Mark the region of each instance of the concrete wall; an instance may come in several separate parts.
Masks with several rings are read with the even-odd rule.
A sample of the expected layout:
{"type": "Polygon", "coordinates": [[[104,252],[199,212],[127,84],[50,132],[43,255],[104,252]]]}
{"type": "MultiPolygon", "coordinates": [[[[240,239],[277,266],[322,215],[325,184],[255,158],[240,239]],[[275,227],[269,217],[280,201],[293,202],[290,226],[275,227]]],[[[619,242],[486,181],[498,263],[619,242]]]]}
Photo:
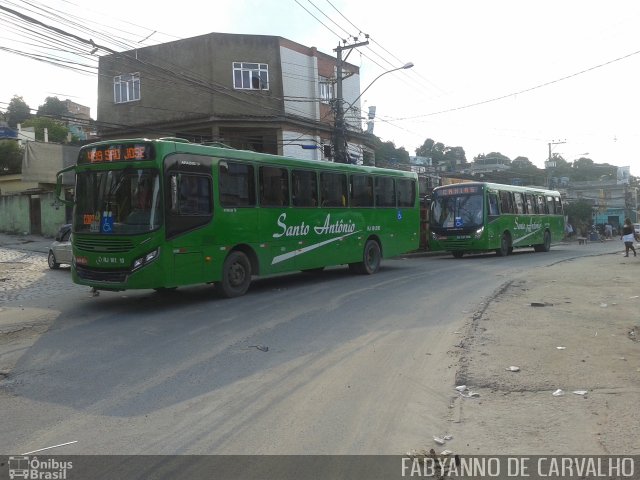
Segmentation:
{"type": "Polygon", "coordinates": [[[30,233],[30,221],[29,210],[30,200],[29,196],[23,195],[10,195],[6,196],[0,196],[0,231],[7,233],[30,233]]]}
{"type": "MultiPolygon", "coordinates": [[[[6,195],[0,197],[0,232],[6,233],[27,234],[31,234],[30,209],[30,201],[31,197],[28,195],[6,195]]],[[[54,237],[61,225],[66,223],[64,206],[54,207],[55,193],[39,193],[40,201],[41,234],[46,237],[54,237]]]]}

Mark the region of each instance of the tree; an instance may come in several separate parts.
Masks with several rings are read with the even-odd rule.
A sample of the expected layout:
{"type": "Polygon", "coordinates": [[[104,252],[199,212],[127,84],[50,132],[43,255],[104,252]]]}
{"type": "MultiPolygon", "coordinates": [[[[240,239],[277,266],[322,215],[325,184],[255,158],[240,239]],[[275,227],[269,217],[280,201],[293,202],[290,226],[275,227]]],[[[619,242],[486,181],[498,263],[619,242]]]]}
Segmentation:
{"type": "Polygon", "coordinates": [[[511,165],[511,160],[506,156],[498,152],[491,152],[488,154],[481,154],[475,157],[474,158],[474,162],[478,165],[497,165],[495,164],[504,165],[511,165]]]}
{"type": "Polygon", "coordinates": [[[443,157],[444,161],[449,167],[450,171],[455,171],[457,166],[467,164],[466,154],[462,146],[458,146],[456,147],[446,147],[444,153],[443,157]]]}
{"type": "Polygon", "coordinates": [[[10,128],[16,128],[18,124],[20,124],[31,117],[30,109],[22,97],[14,95],[10,102],[5,115],[6,119],[10,128]]]}
{"type": "Polygon", "coordinates": [[[445,161],[445,147],[443,143],[437,142],[429,138],[425,140],[422,146],[418,147],[415,152],[417,156],[421,156],[431,158],[432,165],[437,166],[445,161]]]}
{"type": "Polygon", "coordinates": [[[537,169],[537,168],[527,157],[519,156],[512,160],[511,164],[512,168],[517,169],[525,170],[532,169],[532,168],[537,169]]]}
{"type": "Polygon", "coordinates": [[[21,173],[23,150],[16,140],[0,140],[0,175],[4,175],[21,173]]]}
{"type": "Polygon", "coordinates": [[[36,140],[44,141],[44,129],[47,128],[48,132],[48,140],[52,142],[61,143],[65,143],[69,132],[68,128],[57,121],[49,118],[41,117],[36,117],[23,123],[23,126],[28,127],[34,127],[36,135],[36,140]]]}
{"type": "Polygon", "coordinates": [[[66,104],[57,97],[46,97],[44,104],[39,106],[37,113],[38,116],[50,116],[55,118],[59,118],[64,116],[68,116],[69,113],[66,104]]]}
{"type": "Polygon", "coordinates": [[[588,228],[592,221],[592,202],[588,200],[581,199],[573,201],[565,205],[564,211],[568,218],[569,223],[574,227],[574,231],[584,234],[587,232],[588,228]]]}
{"type": "Polygon", "coordinates": [[[374,152],[376,165],[392,167],[399,165],[409,165],[409,153],[403,148],[405,147],[396,148],[394,142],[390,141],[384,142],[378,137],[374,135],[371,135],[370,143],[372,144],[374,152]]]}

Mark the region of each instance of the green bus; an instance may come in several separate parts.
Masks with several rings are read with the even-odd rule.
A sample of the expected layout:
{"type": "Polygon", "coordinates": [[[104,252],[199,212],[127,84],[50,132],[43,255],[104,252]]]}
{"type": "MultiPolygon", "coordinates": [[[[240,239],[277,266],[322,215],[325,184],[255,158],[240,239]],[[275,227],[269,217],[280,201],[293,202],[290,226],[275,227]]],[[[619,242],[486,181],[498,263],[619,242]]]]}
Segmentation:
{"type": "Polygon", "coordinates": [[[498,256],[506,256],[516,248],[533,247],[536,252],[548,252],[552,243],[563,239],[565,225],[562,202],[559,192],[533,187],[524,187],[481,182],[469,182],[442,186],[434,188],[431,200],[429,226],[429,249],[436,251],[450,251],[454,257],[459,258],[468,253],[495,251],[498,256]]]}
{"type": "Polygon", "coordinates": [[[419,244],[419,209],[416,173],[396,170],[291,158],[232,149],[224,146],[195,144],[178,138],[103,140],[82,147],[76,164],[57,173],[57,198],[64,203],[73,203],[72,277],[74,282],[101,290],[149,289],[164,290],[186,285],[214,283],[224,297],[236,297],[246,293],[253,276],[295,271],[314,271],[332,265],[348,265],[355,273],[374,274],[382,259],[417,249],[419,244]],[[62,174],[75,172],[74,201],[61,200],[62,174]]]}

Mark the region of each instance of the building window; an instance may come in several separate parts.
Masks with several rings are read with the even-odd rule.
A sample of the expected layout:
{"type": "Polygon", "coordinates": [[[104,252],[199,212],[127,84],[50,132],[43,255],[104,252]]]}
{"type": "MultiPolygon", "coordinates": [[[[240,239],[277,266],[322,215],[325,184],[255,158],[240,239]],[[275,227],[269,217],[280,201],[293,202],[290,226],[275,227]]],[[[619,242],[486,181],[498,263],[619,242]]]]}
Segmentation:
{"type": "Polygon", "coordinates": [[[269,90],[268,68],[268,64],[240,62],[233,62],[233,70],[234,88],[237,89],[260,90],[269,90]]]}
{"type": "Polygon", "coordinates": [[[114,101],[116,104],[130,102],[140,100],[140,73],[133,73],[131,74],[125,74],[114,77],[114,101]]]}
{"type": "Polygon", "coordinates": [[[320,77],[319,81],[320,95],[320,100],[322,103],[329,104],[334,97],[334,86],[330,79],[325,77],[320,77]]]}

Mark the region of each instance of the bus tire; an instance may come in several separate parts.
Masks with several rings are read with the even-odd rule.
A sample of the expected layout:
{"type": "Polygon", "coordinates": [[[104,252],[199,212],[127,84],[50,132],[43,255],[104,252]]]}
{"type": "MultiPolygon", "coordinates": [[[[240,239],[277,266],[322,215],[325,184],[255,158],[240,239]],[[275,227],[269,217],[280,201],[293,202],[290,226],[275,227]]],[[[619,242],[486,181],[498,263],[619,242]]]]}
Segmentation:
{"type": "Polygon", "coordinates": [[[451,252],[453,256],[453,257],[458,259],[463,257],[464,252],[462,251],[453,251],[451,252]]]}
{"type": "Polygon", "coordinates": [[[549,232],[550,231],[545,231],[544,234],[543,239],[543,243],[534,246],[534,251],[537,252],[549,252],[551,247],[551,236],[549,232]]]}
{"type": "Polygon", "coordinates": [[[351,271],[356,271],[357,273],[369,275],[376,273],[379,269],[381,261],[381,251],[378,242],[374,240],[367,240],[363,252],[363,261],[355,264],[350,264],[349,266],[351,271]]]}
{"type": "Polygon", "coordinates": [[[510,240],[510,236],[506,232],[502,234],[500,244],[500,248],[496,249],[496,254],[499,256],[503,257],[508,255],[512,249],[510,240]]]}
{"type": "Polygon", "coordinates": [[[226,298],[232,298],[244,295],[248,289],[251,282],[251,265],[247,256],[242,251],[232,251],[227,257],[224,262],[222,270],[222,277],[218,285],[218,290],[221,295],[226,298]]]}

